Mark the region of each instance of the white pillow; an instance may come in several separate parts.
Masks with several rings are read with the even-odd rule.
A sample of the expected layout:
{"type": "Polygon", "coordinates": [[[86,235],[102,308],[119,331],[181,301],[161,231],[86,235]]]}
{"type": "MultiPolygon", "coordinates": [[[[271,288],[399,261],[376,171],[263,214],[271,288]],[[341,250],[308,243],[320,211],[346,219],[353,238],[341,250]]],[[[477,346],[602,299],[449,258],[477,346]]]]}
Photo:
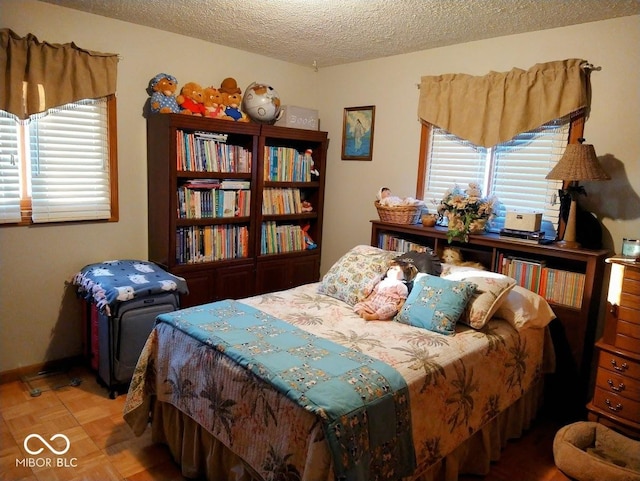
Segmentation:
{"type": "Polygon", "coordinates": [[[496,317],[506,320],[517,329],[534,328],[542,328],[548,325],[550,321],[556,317],[548,302],[541,296],[523,287],[516,285],[507,295],[505,300],[496,311],[495,316],[496,317]]]}

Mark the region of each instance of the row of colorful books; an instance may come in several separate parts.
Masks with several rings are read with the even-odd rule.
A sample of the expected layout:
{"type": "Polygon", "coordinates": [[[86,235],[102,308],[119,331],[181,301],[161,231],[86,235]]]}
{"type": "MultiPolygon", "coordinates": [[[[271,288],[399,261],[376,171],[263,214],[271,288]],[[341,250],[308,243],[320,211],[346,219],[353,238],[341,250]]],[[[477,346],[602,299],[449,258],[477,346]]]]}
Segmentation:
{"type": "Polygon", "coordinates": [[[228,217],[242,217],[250,215],[250,190],[243,189],[235,190],[217,188],[205,189],[199,187],[195,189],[188,184],[179,187],[177,191],[178,211],[178,218],[185,219],[215,218],[228,217]]]}
{"type": "Polygon", "coordinates": [[[272,188],[263,190],[263,196],[262,213],[268,215],[273,214],[277,215],[302,213],[303,209],[300,189],[294,188],[272,188]]]}
{"type": "Polygon", "coordinates": [[[307,153],[300,153],[296,149],[284,147],[264,146],[264,179],[268,181],[308,182],[312,180],[312,174],[314,163],[312,156],[307,153]]]}
{"type": "Polygon", "coordinates": [[[252,152],[242,146],[227,144],[227,135],[208,132],[187,132],[178,130],[176,134],[177,152],[177,170],[182,171],[236,173],[247,173],[251,171],[252,159],[252,152]]]}
{"type": "Polygon", "coordinates": [[[248,257],[249,247],[249,235],[247,226],[215,225],[217,226],[194,226],[177,228],[176,237],[176,259],[178,264],[189,264],[248,257]]]}
{"type": "Polygon", "coordinates": [[[301,226],[297,225],[281,224],[271,221],[262,223],[261,234],[261,254],[277,254],[281,253],[301,251],[306,249],[305,236],[301,226]]]}
{"type": "Polygon", "coordinates": [[[384,234],[379,234],[378,247],[385,250],[403,252],[411,252],[409,251],[423,252],[427,252],[427,247],[392,235],[384,234]]]}
{"type": "Polygon", "coordinates": [[[514,278],[519,285],[537,293],[551,303],[580,308],[582,304],[585,281],[585,274],[583,273],[548,267],[543,260],[533,260],[500,254],[498,261],[498,272],[508,276],[514,278]]]}

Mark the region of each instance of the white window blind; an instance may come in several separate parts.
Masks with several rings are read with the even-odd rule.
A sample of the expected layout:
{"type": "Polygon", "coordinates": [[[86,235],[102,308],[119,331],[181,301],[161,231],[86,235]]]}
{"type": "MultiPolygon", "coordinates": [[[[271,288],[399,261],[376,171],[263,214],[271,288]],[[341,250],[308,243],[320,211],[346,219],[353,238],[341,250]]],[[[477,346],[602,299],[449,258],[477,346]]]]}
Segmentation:
{"type": "Polygon", "coordinates": [[[546,180],[545,176],[556,164],[564,152],[567,143],[570,123],[568,117],[549,123],[534,131],[520,134],[510,141],[488,149],[476,146],[436,127],[431,128],[430,146],[428,154],[428,169],[423,198],[429,207],[438,202],[447,190],[455,185],[466,188],[469,183],[474,182],[481,186],[484,195],[495,195],[500,202],[501,211],[497,214],[504,215],[506,210],[512,210],[543,213],[543,219],[549,221],[557,230],[559,205],[556,201],[557,190],[561,187],[561,181],[546,180]]]}
{"type": "Polygon", "coordinates": [[[16,120],[4,112],[0,111],[0,223],[15,223],[21,221],[20,202],[20,168],[18,144],[18,124],[16,120]]]}
{"type": "Polygon", "coordinates": [[[544,179],[560,159],[566,147],[569,133],[569,123],[561,125],[546,125],[535,131],[521,134],[511,141],[497,146],[495,153],[495,167],[491,181],[492,193],[497,196],[503,207],[516,211],[533,212],[539,212],[543,213],[543,219],[551,221],[557,229],[560,202],[556,202],[558,189],[562,187],[562,182],[544,179]]]}
{"type": "Polygon", "coordinates": [[[470,183],[477,183],[481,186],[485,185],[484,178],[486,167],[486,149],[478,147],[455,136],[442,129],[434,127],[431,134],[430,149],[430,158],[428,164],[428,171],[426,187],[423,199],[428,207],[433,202],[437,203],[442,199],[446,191],[456,184],[466,187],[470,183]]]}
{"type": "Polygon", "coordinates": [[[44,117],[31,121],[28,126],[29,134],[29,154],[31,169],[32,218],[34,223],[85,220],[109,219],[111,210],[108,140],[108,120],[106,99],[80,101],[65,108],[51,111],[44,117]]]}

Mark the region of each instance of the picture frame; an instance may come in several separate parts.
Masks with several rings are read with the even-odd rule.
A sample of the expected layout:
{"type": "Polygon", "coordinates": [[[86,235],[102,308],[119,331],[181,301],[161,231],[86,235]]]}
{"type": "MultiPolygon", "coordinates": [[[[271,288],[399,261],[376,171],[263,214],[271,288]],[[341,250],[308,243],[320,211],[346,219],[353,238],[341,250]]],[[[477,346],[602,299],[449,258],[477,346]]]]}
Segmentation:
{"type": "Polygon", "coordinates": [[[368,106],[350,107],[344,109],[343,122],[342,147],[342,160],[371,161],[374,137],[375,111],[375,106],[368,106]]]}

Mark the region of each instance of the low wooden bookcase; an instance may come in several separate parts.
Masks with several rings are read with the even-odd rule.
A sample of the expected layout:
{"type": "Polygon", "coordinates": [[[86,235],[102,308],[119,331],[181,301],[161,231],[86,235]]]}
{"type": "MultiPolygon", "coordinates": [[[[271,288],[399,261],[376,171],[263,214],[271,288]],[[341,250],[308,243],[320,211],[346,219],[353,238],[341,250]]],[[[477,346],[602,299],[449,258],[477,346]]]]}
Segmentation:
{"type": "MultiPolygon", "coordinates": [[[[572,249],[562,248],[552,244],[546,245],[536,244],[507,239],[491,233],[471,235],[468,243],[448,242],[446,228],[438,226],[425,227],[420,224],[408,225],[396,224],[372,220],[371,245],[386,248],[397,246],[403,251],[407,242],[429,247],[440,255],[445,247],[452,246],[460,249],[465,260],[480,262],[488,270],[501,273],[505,259],[519,259],[537,262],[550,269],[572,273],[584,274],[582,290],[574,300],[575,306],[548,300],[559,322],[554,327],[562,332],[553,332],[557,351],[556,355],[559,360],[566,358],[559,367],[577,376],[576,399],[584,406],[587,396],[591,366],[606,260],[609,250],[572,249]]],[[[570,373],[564,376],[571,377],[570,373]]]]}

